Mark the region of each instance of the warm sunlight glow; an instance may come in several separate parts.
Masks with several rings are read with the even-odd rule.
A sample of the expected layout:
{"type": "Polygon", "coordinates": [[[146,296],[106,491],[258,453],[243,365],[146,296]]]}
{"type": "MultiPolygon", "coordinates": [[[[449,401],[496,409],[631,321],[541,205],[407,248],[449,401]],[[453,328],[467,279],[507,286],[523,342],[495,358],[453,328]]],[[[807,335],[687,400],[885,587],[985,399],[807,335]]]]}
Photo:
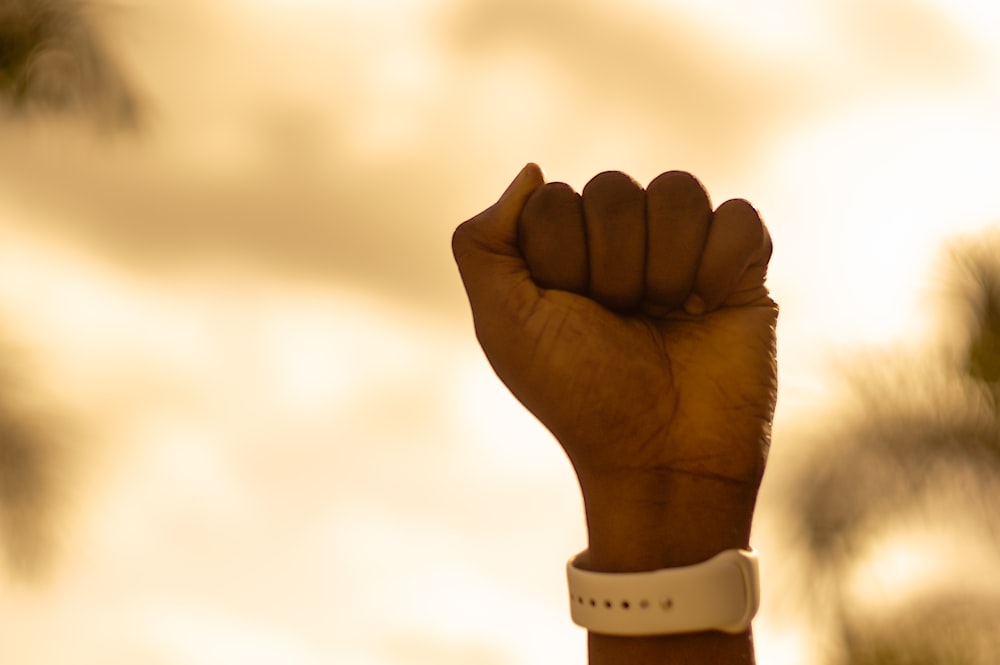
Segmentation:
{"type": "Polygon", "coordinates": [[[786,198],[798,201],[798,215],[811,221],[797,250],[810,256],[814,277],[809,286],[837,309],[851,315],[824,320],[829,327],[819,333],[826,343],[862,339],[883,344],[909,336],[926,324],[926,296],[936,288],[932,269],[944,240],[987,228],[1000,219],[1000,198],[995,196],[995,181],[1000,169],[1000,131],[993,117],[974,109],[928,97],[891,100],[843,115],[821,131],[788,140],[787,167],[805,167],[822,154],[822,176],[796,185],[786,198]]]}
{"type": "MultiPolygon", "coordinates": [[[[0,569],[1,661],[39,665],[73,662],[182,664],[523,665],[585,662],[585,633],[569,624],[562,565],[587,544],[579,492],[568,460],[546,430],[508,393],[480,352],[447,241],[455,225],[490,204],[528,160],[579,188],[598,171],[620,168],[645,183],[662,171],[684,168],[700,177],[716,202],[745,196],[760,208],[775,241],[768,282],[781,306],[779,424],[832,401],[828,362],[872,345],[892,348],[921,342],[935,322],[927,299],[943,289],[934,264],[944,241],[1000,223],[1000,10],[989,0],[764,1],[682,0],[279,1],[142,0],[95,11],[141,109],[139,132],[121,132],[86,117],[0,115],[0,396],[12,403],[43,406],[44,424],[67,436],[69,454],[51,460],[60,493],[52,573],[34,588],[0,569]]],[[[879,535],[853,569],[850,592],[863,601],[907,599],[962,567],[972,578],[996,563],[966,542],[982,537],[974,524],[951,539],[909,527],[879,535]]],[[[809,661],[815,650],[805,617],[779,606],[766,591],[757,634],[762,663],[782,665],[809,661]]],[[[763,533],[756,548],[782,562],[776,535],[763,533]]],[[[796,441],[775,441],[778,456],[796,441]]]]}
{"type": "Polygon", "coordinates": [[[848,590],[851,598],[873,613],[890,611],[908,602],[924,602],[935,591],[943,590],[950,598],[965,591],[975,596],[1000,592],[1000,583],[991,576],[982,574],[993,566],[993,554],[989,549],[975,544],[977,525],[967,523],[963,520],[957,520],[952,524],[937,528],[917,524],[908,529],[891,528],[884,534],[878,535],[858,560],[848,590]]]}

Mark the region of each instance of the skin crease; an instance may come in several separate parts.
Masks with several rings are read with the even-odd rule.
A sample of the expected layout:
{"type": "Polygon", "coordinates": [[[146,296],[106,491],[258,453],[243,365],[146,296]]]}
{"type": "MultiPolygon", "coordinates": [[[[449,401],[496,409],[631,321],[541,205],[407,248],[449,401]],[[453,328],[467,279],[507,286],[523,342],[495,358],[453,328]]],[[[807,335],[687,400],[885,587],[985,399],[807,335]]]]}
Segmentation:
{"type": "MultiPolygon", "coordinates": [[[[556,437],[571,461],[579,479],[587,514],[589,546],[578,565],[603,572],[640,571],[698,563],[725,549],[748,546],[754,504],[765,465],[776,396],[775,333],[777,309],[763,285],[772,242],[755,209],[742,199],[725,202],[713,214],[705,191],[694,177],[677,171],[661,175],[645,191],[625,174],[610,172],[597,175],[577,198],[566,185],[546,185],[539,166],[528,164],[495,205],[459,226],[453,237],[453,251],[471,304],[477,337],[496,373],[512,392],[556,437]],[[586,257],[587,280],[582,279],[581,257],[586,257]]],[[[590,664],[753,663],[750,632],[734,636],[715,632],[647,638],[619,638],[590,634],[590,664]]]]}

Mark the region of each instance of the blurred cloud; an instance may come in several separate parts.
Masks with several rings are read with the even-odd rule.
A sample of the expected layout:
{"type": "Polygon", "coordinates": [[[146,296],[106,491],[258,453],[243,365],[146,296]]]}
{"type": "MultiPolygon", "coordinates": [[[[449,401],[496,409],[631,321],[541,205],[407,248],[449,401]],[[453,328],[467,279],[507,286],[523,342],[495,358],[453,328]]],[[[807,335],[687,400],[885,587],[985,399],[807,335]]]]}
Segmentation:
{"type": "Polygon", "coordinates": [[[137,146],[121,145],[93,160],[95,146],[76,137],[9,136],[4,180],[11,195],[51,211],[30,223],[107,249],[148,269],[150,263],[175,264],[234,255],[287,271],[349,279],[432,304],[440,294],[457,294],[444,246],[452,224],[483,207],[523,161],[538,160],[556,177],[581,185],[594,171],[620,167],[645,180],[668,168],[689,168],[705,179],[711,191],[737,195],[793,132],[808,134],[850,106],[870,106],[907,90],[952,91],[977,81],[987,59],[963,41],[952,21],[938,20],[941,10],[909,3],[820,4],[807,13],[776,2],[753,14],[775,22],[766,39],[739,25],[752,18],[739,10],[720,13],[698,4],[534,3],[480,2],[421,5],[300,3],[287,7],[261,3],[242,9],[186,3],[143,5],[121,22],[130,65],[150,91],[154,111],[147,137],[137,146]],[[248,68],[250,54],[268,54],[248,68]]]}
{"type": "MultiPolygon", "coordinates": [[[[638,120],[644,130],[653,129],[650,141],[668,137],[738,160],[801,109],[788,103],[796,101],[796,72],[791,63],[780,69],[780,63],[733,50],[714,50],[700,47],[711,40],[711,26],[691,20],[683,11],[655,16],[656,20],[644,21],[641,10],[624,11],[599,3],[495,2],[465,4],[457,13],[454,32],[457,55],[474,63],[495,58],[521,59],[535,57],[550,68],[550,76],[562,103],[568,127],[562,124],[562,141],[587,141],[589,132],[629,134],[636,129],[627,120],[638,120]],[[574,116],[567,112],[573,107],[586,111],[574,116]]],[[[530,105],[532,100],[522,99],[518,102],[530,105]]]]}
{"type": "Polygon", "coordinates": [[[946,89],[971,80],[990,67],[985,57],[989,54],[984,45],[971,40],[963,27],[945,9],[926,2],[902,2],[898,0],[879,0],[872,2],[851,1],[830,4],[830,15],[849,48],[844,50],[849,66],[857,71],[861,80],[869,79],[896,80],[896,84],[932,86],[946,89]]]}
{"type": "Polygon", "coordinates": [[[469,337],[422,311],[401,311],[345,289],[265,277],[250,269],[192,273],[166,284],[96,262],[79,249],[60,252],[8,233],[4,238],[0,299],[11,336],[39,352],[31,389],[75,419],[74,445],[91,446],[73,511],[59,522],[64,545],[54,577],[34,592],[43,606],[9,597],[0,610],[17,635],[4,648],[25,663],[59,662],[69,652],[98,653],[127,662],[138,654],[168,663],[242,654],[249,642],[232,639],[243,629],[260,638],[262,655],[286,648],[288,662],[312,662],[310,654],[367,653],[372,662],[400,662],[395,644],[412,644],[419,633],[425,654],[516,653],[526,647],[545,654],[561,642],[545,638],[556,627],[572,631],[544,598],[562,598],[560,581],[537,568],[538,540],[564,542],[559,550],[572,549],[581,537],[582,520],[561,518],[577,509],[570,470],[555,447],[490,374],[469,337]],[[539,646],[504,647],[503,634],[513,628],[502,614],[528,623],[517,630],[539,646]],[[452,419],[451,402],[475,398],[477,418],[452,419]],[[58,645],[39,639],[38,626],[68,625],[58,645]],[[542,598],[536,614],[515,610],[521,601],[542,598]],[[124,620],[132,627],[127,644],[113,638],[124,620]],[[476,627],[469,605],[494,618],[476,627]]]}

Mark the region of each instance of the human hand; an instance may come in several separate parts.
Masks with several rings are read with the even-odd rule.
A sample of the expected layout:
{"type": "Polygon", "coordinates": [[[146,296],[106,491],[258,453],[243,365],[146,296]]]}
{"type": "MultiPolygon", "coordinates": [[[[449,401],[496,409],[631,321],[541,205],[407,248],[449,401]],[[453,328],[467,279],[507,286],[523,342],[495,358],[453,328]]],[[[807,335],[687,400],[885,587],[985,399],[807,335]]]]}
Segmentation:
{"type": "Polygon", "coordinates": [[[756,211],[743,200],[728,201],[713,213],[706,193],[691,175],[674,171],[657,177],[645,191],[623,173],[607,172],[594,177],[580,196],[561,183],[546,184],[538,166],[527,165],[496,204],[456,229],[452,247],[469,297],[479,341],[497,374],[514,394],[559,440],[578,474],[587,510],[591,549],[581,565],[612,573],[698,563],[725,549],[747,547],[754,504],[765,463],[776,396],[775,331],[777,309],[763,286],[772,243],[756,211]]]}

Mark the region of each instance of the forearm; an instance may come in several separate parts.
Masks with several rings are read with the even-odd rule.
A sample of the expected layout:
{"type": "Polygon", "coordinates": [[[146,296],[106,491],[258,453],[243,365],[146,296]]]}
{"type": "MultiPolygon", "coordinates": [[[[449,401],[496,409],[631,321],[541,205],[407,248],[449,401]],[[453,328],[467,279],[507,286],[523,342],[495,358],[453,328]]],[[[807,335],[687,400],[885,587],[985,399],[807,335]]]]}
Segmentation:
{"type": "Polygon", "coordinates": [[[651,637],[619,637],[590,633],[588,639],[589,665],[753,665],[755,661],[751,632],[736,635],[731,635],[718,632],[707,632],[683,635],[651,637]]]}
{"type": "MultiPolygon", "coordinates": [[[[638,572],[692,565],[702,562],[725,550],[748,548],[752,507],[756,489],[717,478],[707,478],[669,472],[653,475],[648,472],[612,474],[605,472],[580,478],[586,505],[590,548],[576,560],[578,567],[598,572],[617,573],[638,572]],[[735,515],[731,506],[750,506],[735,515]]],[[[734,635],[712,631],[692,634],[651,637],[619,637],[590,633],[589,638],[589,665],[669,665],[676,664],[749,665],[755,662],[751,632],[734,635]]]]}

